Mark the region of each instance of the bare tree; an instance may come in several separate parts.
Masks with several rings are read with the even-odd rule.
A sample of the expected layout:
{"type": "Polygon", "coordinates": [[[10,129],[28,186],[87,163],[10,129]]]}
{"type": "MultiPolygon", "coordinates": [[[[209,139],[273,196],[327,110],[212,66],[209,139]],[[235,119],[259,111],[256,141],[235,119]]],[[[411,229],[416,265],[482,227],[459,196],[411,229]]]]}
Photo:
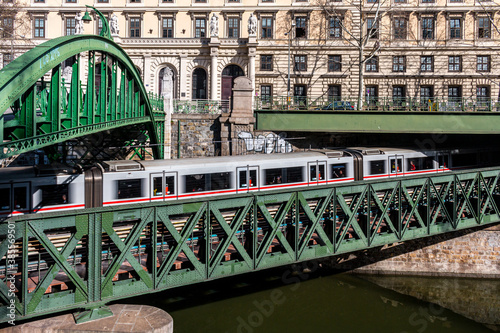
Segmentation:
{"type": "Polygon", "coordinates": [[[23,10],[25,6],[21,1],[17,0],[0,1],[0,52],[4,53],[4,57],[8,57],[8,59],[4,59],[4,62],[9,62],[14,59],[14,46],[27,41],[26,36],[30,30],[30,21],[26,11],[23,10]]]}
{"type": "Polygon", "coordinates": [[[375,57],[380,50],[383,40],[389,37],[383,35],[383,33],[392,30],[381,28],[384,17],[388,15],[392,10],[390,6],[390,0],[375,0],[368,2],[361,0],[352,0],[341,2],[334,2],[330,0],[318,0],[318,5],[325,13],[329,17],[334,21],[334,25],[342,29],[341,38],[358,51],[358,57],[356,62],[351,65],[357,67],[359,75],[358,82],[358,88],[357,109],[360,110],[362,105],[364,89],[364,79],[365,67],[368,62],[375,57]]]}

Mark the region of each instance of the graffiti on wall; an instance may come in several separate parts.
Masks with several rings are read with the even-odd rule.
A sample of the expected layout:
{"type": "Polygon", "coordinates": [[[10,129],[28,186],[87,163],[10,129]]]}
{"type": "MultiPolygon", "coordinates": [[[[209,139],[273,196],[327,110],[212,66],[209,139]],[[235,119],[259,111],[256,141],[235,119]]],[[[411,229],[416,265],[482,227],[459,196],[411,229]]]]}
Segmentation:
{"type": "Polygon", "coordinates": [[[266,135],[261,134],[256,136],[249,132],[244,131],[239,133],[237,137],[245,143],[245,147],[247,151],[259,152],[268,154],[275,153],[288,153],[293,151],[293,148],[291,144],[285,140],[286,136],[286,133],[274,134],[276,133],[270,133],[266,135]]]}

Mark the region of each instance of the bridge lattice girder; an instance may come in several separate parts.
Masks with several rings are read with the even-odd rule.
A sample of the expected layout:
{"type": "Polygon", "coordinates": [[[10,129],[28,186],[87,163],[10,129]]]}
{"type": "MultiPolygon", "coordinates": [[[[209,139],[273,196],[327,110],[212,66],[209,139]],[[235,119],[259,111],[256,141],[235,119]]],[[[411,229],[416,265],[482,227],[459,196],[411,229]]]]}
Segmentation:
{"type": "Polygon", "coordinates": [[[111,40],[105,37],[89,35],[62,36],[48,41],[17,58],[0,71],[0,137],[3,141],[0,145],[0,159],[4,158],[87,135],[130,125],[145,124],[156,157],[162,157],[162,150],[158,144],[162,142],[163,131],[155,123],[164,119],[163,113],[156,113],[156,117],[137,69],[123,49],[111,40]],[[72,58],[70,82],[66,82],[62,64],[72,58]],[[82,67],[86,66],[87,80],[86,85],[82,83],[82,67]],[[87,64],[83,59],[88,57],[87,64]],[[9,108],[13,113],[6,112],[9,108]]]}
{"type": "Polygon", "coordinates": [[[70,309],[98,307],[109,301],[203,281],[302,261],[327,257],[499,222],[500,218],[500,169],[492,168],[455,174],[439,174],[421,178],[407,177],[374,182],[310,187],[298,190],[280,190],[231,196],[125,205],[62,213],[33,214],[11,218],[0,224],[0,259],[13,254],[6,277],[5,266],[0,268],[0,320],[6,321],[11,299],[15,299],[16,320],[70,309]],[[16,231],[13,239],[6,237],[11,229],[16,231]],[[9,295],[12,282],[15,286],[14,296],[9,295]]]}

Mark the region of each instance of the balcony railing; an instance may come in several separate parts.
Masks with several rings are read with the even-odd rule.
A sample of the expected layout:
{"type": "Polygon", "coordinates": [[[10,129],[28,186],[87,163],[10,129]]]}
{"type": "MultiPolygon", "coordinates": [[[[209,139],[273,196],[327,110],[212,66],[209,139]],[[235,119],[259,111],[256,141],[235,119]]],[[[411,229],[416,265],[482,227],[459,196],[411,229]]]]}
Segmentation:
{"type": "MultiPolygon", "coordinates": [[[[198,114],[219,114],[223,112],[228,112],[229,106],[229,100],[173,100],[173,113],[198,114]]],[[[152,107],[155,112],[163,112],[163,98],[160,96],[152,93],[148,93],[149,97],[152,107]]]]}
{"type": "MultiPolygon", "coordinates": [[[[441,98],[437,97],[431,98],[412,98],[408,97],[404,98],[376,97],[364,98],[360,110],[379,111],[405,111],[458,112],[479,112],[500,111],[500,101],[487,98],[441,98]]],[[[295,96],[291,97],[281,96],[273,97],[255,97],[254,109],[261,110],[323,110],[344,111],[357,110],[357,97],[327,98],[329,97],[309,97],[295,96]]]]}

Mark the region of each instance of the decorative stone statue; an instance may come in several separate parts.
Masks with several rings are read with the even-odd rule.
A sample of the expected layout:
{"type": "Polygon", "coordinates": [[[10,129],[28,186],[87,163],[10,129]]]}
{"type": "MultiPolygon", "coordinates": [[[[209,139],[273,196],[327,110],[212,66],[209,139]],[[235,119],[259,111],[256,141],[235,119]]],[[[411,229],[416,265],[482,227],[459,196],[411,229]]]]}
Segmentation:
{"type": "Polygon", "coordinates": [[[110,20],[110,31],[112,35],[117,35],[119,34],[119,30],[118,19],[116,15],[117,14],[113,14],[110,20]]]}
{"type": "Polygon", "coordinates": [[[252,13],[249,18],[248,23],[248,34],[251,36],[256,36],[257,30],[257,19],[252,13]]]}
{"type": "Polygon", "coordinates": [[[78,35],[83,34],[84,27],[82,19],[82,15],[80,11],[75,17],[75,34],[78,35]]]}
{"type": "Polygon", "coordinates": [[[210,21],[210,36],[213,37],[218,37],[219,28],[218,25],[218,18],[216,14],[214,13],[210,21]]]}
{"type": "Polygon", "coordinates": [[[163,88],[162,95],[168,99],[172,99],[173,95],[173,71],[169,67],[165,67],[163,77],[163,88]]]}

